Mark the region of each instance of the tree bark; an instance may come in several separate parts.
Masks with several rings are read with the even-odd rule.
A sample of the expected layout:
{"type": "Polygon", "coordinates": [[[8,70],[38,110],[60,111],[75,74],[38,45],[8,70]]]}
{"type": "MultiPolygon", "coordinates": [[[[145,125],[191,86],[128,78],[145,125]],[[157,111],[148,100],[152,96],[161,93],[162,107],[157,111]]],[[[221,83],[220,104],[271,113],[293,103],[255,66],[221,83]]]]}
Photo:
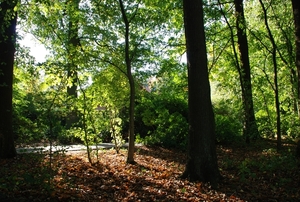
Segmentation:
{"type": "Polygon", "coordinates": [[[133,76],[131,70],[131,62],[129,50],[130,41],[129,40],[129,20],[128,20],[122,0],[119,0],[119,2],[123,19],[125,26],[125,60],[127,72],[127,75],[130,87],[130,96],[129,117],[129,143],[128,150],[127,163],[131,163],[131,164],[135,163],[134,158],[134,137],[135,139],[134,132],[134,118],[135,90],[135,85],[133,76]]]}
{"type": "Polygon", "coordinates": [[[300,158],[300,140],[298,140],[296,148],[296,157],[299,158],[300,158]]]}
{"type": "Polygon", "coordinates": [[[297,80],[297,87],[298,105],[297,110],[298,108],[298,115],[300,119],[300,4],[299,0],[292,0],[293,13],[294,17],[295,35],[295,44],[296,60],[295,62],[296,66],[298,79],[297,80]]]}
{"type": "Polygon", "coordinates": [[[279,98],[278,79],[278,75],[277,56],[277,47],[273,35],[269,26],[268,19],[267,10],[262,0],[259,0],[260,3],[262,7],[264,15],[264,21],[272,47],[271,53],[272,55],[273,68],[274,78],[273,77],[274,83],[273,90],[275,95],[275,99],[276,117],[276,121],[277,139],[277,150],[280,150],[281,148],[281,122],[280,105],[279,98]]]}
{"type": "Polygon", "coordinates": [[[259,133],[254,113],[254,109],[252,92],[251,75],[248,44],[246,32],[246,24],[244,15],[243,0],[234,0],[235,7],[236,13],[236,24],[238,43],[239,52],[240,56],[239,61],[240,59],[240,70],[242,93],[243,104],[244,112],[244,123],[243,134],[245,138],[247,143],[250,143],[250,139],[256,139],[259,137],[259,133]]]}
{"type": "Polygon", "coordinates": [[[69,20],[68,35],[68,78],[70,78],[72,82],[72,86],[68,86],[67,91],[68,95],[77,98],[77,56],[78,48],[80,45],[80,40],[78,34],[79,29],[78,25],[79,21],[77,14],[76,14],[79,10],[79,6],[80,0],[70,0],[70,7],[68,11],[69,20]]]}
{"type": "Polygon", "coordinates": [[[215,126],[214,115],[210,95],[210,87],[208,74],[205,37],[204,28],[202,0],[184,0],[183,5],[187,55],[188,71],[188,86],[189,90],[188,94],[189,116],[188,152],[186,167],[182,177],[193,181],[197,180],[205,182],[209,182],[213,185],[216,186],[221,177],[218,168],[215,141],[215,126]]]}
{"type": "Polygon", "coordinates": [[[13,8],[16,6],[17,1],[2,1],[0,4],[0,62],[0,96],[1,94],[0,103],[0,158],[11,158],[16,156],[16,152],[14,142],[12,124],[12,96],[13,74],[14,55],[15,51],[16,33],[16,29],[17,15],[13,8]]]}
{"type": "MultiPolygon", "coordinates": [[[[68,73],[68,77],[71,81],[72,85],[67,87],[67,93],[70,99],[75,99],[78,97],[77,92],[78,75],[77,72],[78,48],[80,45],[80,40],[78,34],[79,27],[78,26],[78,17],[76,13],[79,11],[79,6],[80,0],[70,0],[70,4],[68,10],[69,21],[68,32],[68,50],[67,48],[68,54],[68,73]]],[[[73,109],[68,115],[67,119],[66,128],[70,128],[73,124],[79,121],[79,118],[77,114],[76,110],[73,109]]]]}

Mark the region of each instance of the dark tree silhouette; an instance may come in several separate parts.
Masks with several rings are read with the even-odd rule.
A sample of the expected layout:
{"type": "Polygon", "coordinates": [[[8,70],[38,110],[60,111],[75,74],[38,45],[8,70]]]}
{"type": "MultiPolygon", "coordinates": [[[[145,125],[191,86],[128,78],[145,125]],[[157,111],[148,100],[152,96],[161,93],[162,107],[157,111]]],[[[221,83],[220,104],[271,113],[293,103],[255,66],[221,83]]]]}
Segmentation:
{"type": "Polygon", "coordinates": [[[206,50],[206,45],[204,29],[203,12],[203,4],[202,0],[183,0],[184,18],[184,22],[186,41],[188,72],[188,87],[189,91],[188,95],[189,115],[189,125],[188,148],[188,157],[186,167],[182,177],[187,178],[192,181],[197,180],[205,182],[209,182],[213,185],[216,185],[220,178],[220,174],[218,169],[215,142],[215,123],[210,94],[210,87],[208,73],[206,50]]]}
{"type": "Polygon", "coordinates": [[[16,5],[17,1],[1,1],[0,6],[0,70],[0,96],[1,94],[0,103],[0,158],[11,158],[16,156],[16,152],[14,144],[13,132],[12,125],[12,95],[13,73],[14,55],[15,51],[16,33],[16,27],[17,15],[14,10],[14,8],[16,5]]]}
{"type": "Polygon", "coordinates": [[[294,17],[295,33],[295,40],[296,48],[295,53],[296,51],[296,67],[298,75],[298,96],[298,115],[300,119],[300,12],[300,4],[299,0],[292,0],[293,13],[294,17]]]}

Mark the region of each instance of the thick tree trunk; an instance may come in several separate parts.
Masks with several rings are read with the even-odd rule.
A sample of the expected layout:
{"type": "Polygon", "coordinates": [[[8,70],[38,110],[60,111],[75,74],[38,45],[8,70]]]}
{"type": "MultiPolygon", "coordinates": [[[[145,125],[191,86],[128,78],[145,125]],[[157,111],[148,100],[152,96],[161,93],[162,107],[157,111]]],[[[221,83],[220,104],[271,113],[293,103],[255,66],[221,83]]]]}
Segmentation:
{"type": "Polygon", "coordinates": [[[259,136],[258,128],[256,122],[254,112],[253,100],[252,93],[251,74],[249,56],[248,44],[246,32],[245,27],[246,29],[246,24],[244,15],[243,0],[236,0],[234,1],[236,13],[237,20],[236,18],[236,25],[238,41],[238,45],[240,56],[239,61],[240,59],[240,71],[242,91],[242,95],[244,111],[244,126],[243,133],[247,143],[249,143],[251,139],[257,139],[259,136]]]}
{"type": "Polygon", "coordinates": [[[297,85],[298,91],[297,89],[298,95],[298,105],[297,110],[298,108],[298,115],[300,119],[300,1],[298,0],[292,0],[293,12],[294,17],[295,33],[295,42],[296,50],[295,48],[296,56],[296,63],[295,61],[296,66],[298,79],[297,85]]]}
{"type": "Polygon", "coordinates": [[[188,73],[188,85],[189,91],[188,95],[189,115],[189,126],[188,149],[188,157],[186,167],[182,177],[187,178],[192,181],[197,180],[211,183],[216,186],[220,178],[220,174],[218,168],[215,141],[215,126],[214,117],[210,95],[210,87],[208,75],[205,37],[204,28],[202,0],[183,0],[184,20],[187,53],[188,73]]]}
{"type": "Polygon", "coordinates": [[[16,152],[14,144],[12,124],[12,96],[13,74],[13,69],[15,48],[16,34],[16,26],[17,16],[14,10],[16,3],[15,1],[2,1],[0,4],[0,68],[0,96],[1,94],[0,103],[0,158],[11,158],[16,156],[16,152]]]}

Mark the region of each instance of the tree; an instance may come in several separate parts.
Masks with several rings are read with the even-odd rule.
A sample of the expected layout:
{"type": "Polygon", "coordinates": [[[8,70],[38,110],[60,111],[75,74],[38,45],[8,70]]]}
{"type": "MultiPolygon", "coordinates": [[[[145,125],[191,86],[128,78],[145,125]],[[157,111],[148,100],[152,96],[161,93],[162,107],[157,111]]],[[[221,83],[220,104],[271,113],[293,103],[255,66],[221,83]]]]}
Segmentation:
{"type": "Polygon", "coordinates": [[[249,144],[251,138],[256,139],[259,135],[254,113],[254,110],[252,94],[251,73],[250,67],[249,54],[247,37],[246,32],[246,24],[244,15],[243,0],[236,0],[234,1],[236,13],[237,20],[236,18],[236,27],[237,31],[238,45],[240,56],[239,60],[240,60],[240,77],[242,91],[242,95],[244,111],[244,129],[243,133],[246,140],[249,144]]]}
{"type": "Polygon", "coordinates": [[[134,152],[134,117],[135,93],[139,90],[138,79],[145,80],[149,70],[155,71],[155,63],[164,56],[161,50],[165,50],[165,42],[169,24],[165,21],[169,13],[165,7],[170,5],[159,1],[133,1],[113,1],[107,2],[92,1],[91,11],[94,12],[95,16],[89,23],[89,30],[86,28],[86,37],[81,41],[85,49],[91,57],[95,59],[102,64],[103,68],[114,67],[127,77],[129,85],[129,105],[127,108],[129,113],[128,120],[124,120],[129,122],[128,126],[129,136],[129,146],[127,162],[132,163],[134,162],[133,156],[134,152]],[[161,9],[161,12],[156,12],[161,9]],[[96,16],[100,15],[100,18],[96,16]]]}
{"type": "Polygon", "coordinates": [[[14,144],[13,132],[12,123],[12,96],[13,74],[14,57],[15,49],[16,35],[16,31],[17,13],[15,12],[15,8],[17,4],[17,1],[2,1],[0,4],[0,62],[0,92],[1,96],[0,103],[0,158],[11,158],[16,156],[16,152],[14,144]]]}
{"type": "MultiPolygon", "coordinates": [[[[128,151],[127,162],[130,163],[134,163],[134,112],[135,92],[135,82],[131,71],[131,62],[129,46],[130,44],[129,37],[130,29],[130,20],[132,19],[128,19],[124,6],[123,1],[119,0],[120,7],[125,27],[125,55],[126,71],[130,87],[130,92],[129,121],[129,142],[128,151]]],[[[134,11],[137,12],[137,11],[138,10],[134,11]]]]}
{"type": "Polygon", "coordinates": [[[79,119],[76,103],[78,96],[77,92],[78,88],[80,69],[87,60],[81,57],[82,52],[80,48],[80,36],[79,29],[81,25],[82,12],[80,9],[80,0],[51,1],[45,0],[47,1],[33,1],[23,7],[27,9],[28,16],[24,16],[23,29],[24,29],[32,34],[51,51],[52,58],[48,57],[48,59],[42,66],[46,68],[50,66],[53,74],[59,74],[60,72],[64,73],[62,79],[68,80],[65,86],[65,92],[67,96],[64,96],[66,107],[67,105],[66,113],[64,116],[66,129],[70,129],[73,124],[78,123],[79,119]],[[60,67],[57,69],[53,68],[55,67],[60,67]]]}
{"type": "Polygon", "coordinates": [[[298,115],[300,118],[300,13],[299,15],[300,9],[300,2],[296,0],[292,0],[292,4],[294,17],[295,33],[295,38],[296,50],[295,48],[296,56],[296,62],[295,62],[298,75],[297,90],[298,88],[298,115]]]}
{"type": "Polygon", "coordinates": [[[188,151],[188,156],[185,170],[181,177],[183,177],[193,181],[198,180],[211,183],[212,185],[216,186],[221,177],[218,168],[215,141],[215,128],[214,115],[210,95],[210,87],[208,75],[206,48],[203,14],[203,4],[202,0],[184,0],[183,5],[187,55],[188,73],[188,95],[189,117],[188,151]]]}
{"type": "MultiPolygon", "coordinates": [[[[70,78],[71,82],[71,86],[67,86],[67,93],[70,98],[73,99],[78,97],[77,92],[78,72],[77,74],[78,54],[78,47],[80,47],[80,40],[78,35],[79,27],[78,11],[79,9],[80,0],[71,0],[67,2],[66,1],[69,20],[68,25],[68,32],[67,53],[68,60],[67,67],[67,75],[69,80],[70,78]]],[[[68,113],[67,122],[67,128],[70,128],[74,123],[78,122],[79,118],[75,109],[68,113]]]]}
{"type": "Polygon", "coordinates": [[[66,3],[68,8],[68,15],[69,19],[68,26],[68,40],[67,44],[68,64],[68,77],[72,79],[71,80],[72,85],[67,87],[67,92],[69,96],[72,96],[77,97],[77,75],[76,66],[77,66],[76,62],[78,47],[80,46],[80,42],[78,34],[79,26],[79,20],[77,16],[78,14],[80,0],[70,0],[70,1],[66,3]]]}
{"type": "Polygon", "coordinates": [[[263,0],[259,0],[260,4],[261,4],[264,15],[264,21],[268,34],[268,36],[272,46],[271,51],[272,60],[273,64],[274,82],[274,86],[272,86],[273,90],[274,90],[275,98],[276,118],[277,141],[277,149],[279,150],[281,147],[281,123],[280,108],[279,95],[278,78],[278,74],[277,55],[277,48],[275,40],[270,28],[268,21],[267,9],[262,1],[263,0]]]}
{"type": "Polygon", "coordinates": [[[254,108],[252,92],[251,75],[249,56],[248,43],[246,31],[246,23],[244,13],[244,9],[243,0],[234,0],[235,10],[235,17],[237,42],[238,46],[239,54],[236,48],[234,28],[233,27],[228,20],[224,11],[221,7],[221,2],[218,0],[220,7],[220,11],[222,14],[230,31],[230,38],[232,46],[234,57],[234,63],[237,69],[239,75],[239,79],[241,88],[241,92],[243,108],[243,135],[247,143],[250,143],[250,139],[257,139],[259,136],[258,128],[256,122],[254,112],[254,108]]]}
{"type": "Polygon", "coordinates": [[[265,6],[267,17],[267,23],[273,37],[272,41],[269,32],[266,26],[265,18],[265,14],[259,1],[256,4],[251,1],[244,1],[246,19],[248,19],[247,28],[249,44],[248,43],[252,70],[253,91],[257,124],[261,134],[266,137],[270,137],[274,138],[278,129],[278,123],[281,124],[281,131],[282,135],[297,136],[298,134],[299,121],[297,111],[297,78],[295,69],[294,32],[292,9],[291,1],[283,1],[276,0],[272,1],[262,1],[265,6]],[[276,57],[277,75],[278,99],[280,107],[276,106],[276,94],[275,90],[276,86],[275,82],[273,47],[277,48],[276,57]],[[278,120],[280,113],[280,122],[278,120]]]}

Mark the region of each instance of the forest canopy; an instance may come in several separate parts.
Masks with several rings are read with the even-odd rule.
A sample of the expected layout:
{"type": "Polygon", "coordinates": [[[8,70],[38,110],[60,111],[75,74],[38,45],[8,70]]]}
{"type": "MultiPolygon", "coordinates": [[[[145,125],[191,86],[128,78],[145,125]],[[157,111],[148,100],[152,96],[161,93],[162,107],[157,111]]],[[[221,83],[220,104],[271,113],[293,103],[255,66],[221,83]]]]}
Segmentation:
{"type": "MultiPolygon", "coordinates": [[[[126,140],[128,128],[128,110],[130,89],[127,79],[125,55],[125,29],[117,1],[74,1],[21,1],[18,7],[18,42],[25,36],[20,33],[30,33],[50,52],[43,63],[37,63],[27,47],[17,46],[14,75],[14,131],[18,142],[37,141],[47,136],[50,125],[55,131],[52,135],[62,143],[69,143],[73,141],[110,141],[112,129],[126,140]],[[96,110],[98,106],[104,107],[106,110],[96,110]]],[[[184,60],[185,46],[183,27],[182,5],[180,1],[170,3],[157,1],[126,1],[125,9],[130,24],[128,54],[130,61],[136,90],[135,131],[138,140],[153,144],[184,147],[188,127],[187,104],[187,74],[184,60]]],[[[262,1],[254,0],[244,2],[245,23],[243,25],[248,41],[254,112],[259,133],[263,137],[275,137],[277,133],[277,121],[276,116],[280,115],[281,132],[284,138],[299,138],[298,76],[295,61],[295,29],[291,1],[262,1]],[[265,19],[274,40],[278,77],[276,84],[273,78],[274,72],[272,54],[272,44],[268,30],[265,25],[265,19]],[[276,93],[274,86],[278,86],[279,113],[276,111],[275,100],[276,93]]],[[[216,124],[217,141],[235,141],[243,138],[244,113],[242,91],[239,68],[241,64],[238,52],[236,13],[233,2],[207,1],[204,5],[205,30],[209,73],[216,124]]]]}

